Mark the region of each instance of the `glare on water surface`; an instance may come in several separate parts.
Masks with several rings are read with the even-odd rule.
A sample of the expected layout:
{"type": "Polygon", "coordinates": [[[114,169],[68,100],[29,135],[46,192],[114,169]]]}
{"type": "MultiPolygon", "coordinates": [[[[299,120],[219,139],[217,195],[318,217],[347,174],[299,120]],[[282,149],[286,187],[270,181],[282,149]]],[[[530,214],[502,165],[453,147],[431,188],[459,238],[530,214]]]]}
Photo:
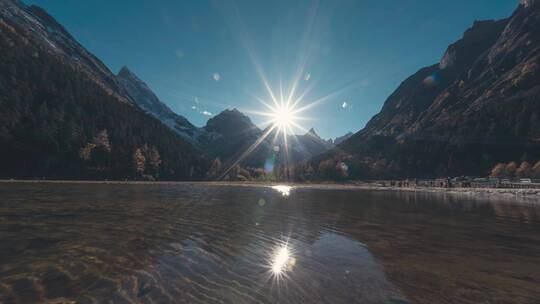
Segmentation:
{"type": "Polygon", "coordinates": [[[288,277],[287,276],[286,273],[292,270],[292,268],[295,264],[296,260],[293,255],[293,251],[291,249],[288,244],[283,244],[275,248],[270,257],[269,262],[270,273],[273,278],[278,282],[288,277]]]}
{"type": "Polygon", "coordinates": [[[273,189],[281,193],[283,197],[284,196],[289,196],[292,188],[291,186],[283,185],[274,185],[276,186],[272,186],[272,190],[273,189]]]}
{"type": "Polygon", "coordinates": [[[273,260],[272,268],[272,272],[277,275],[281,274],[284,270],[285,270],[290,258],[289,250],[288,247],[284,246],[285,247],[282,247],[277,250],[273,260]]]}
{"type": "Polygon", "coordinates": [[[293,187],[291,196],[284,197],[270,186],[262,188],[176,184],[165,185],[145,184],[142,192],[126,184],[0,184],[3,203],[2,208],[0,258],[4,270],[0,272],[0,303],[105,303],[111,299],[131,303],[410,303],[405,295],[414,294],[421,303],[432,303],[435,292],[453,303],[471,303],[471,291],[484,304],[497,297],[500,303],[530,303],[539,298],[536,277],[540,252],[537,242],[540,229],[539,210],[534,204],[513,204],[463,196],[445,196],[415,193],[382,193],[378,191],[339,191],[293,187]],[[20,219],[36,214],[36,210],[48,214],[27,220],[20,219]],[[389,237],[401,240],[382,245],[389,237]],[[523,293],[523,298],[516,297],[516,288],[523,293]],[[446,291],[448,285],[460,292],[446,291]],[[520,238],[511,237],[513,232],[519,232],[520,238]],[[504,225],[489,225],[503,220],[504,225]],[[72,233],[78,228],[83,233],[72,233]],[[479,229],[479,223],[488,223],[479,229]],[[460,259],[460,263],[447,262],[460,259]]]}

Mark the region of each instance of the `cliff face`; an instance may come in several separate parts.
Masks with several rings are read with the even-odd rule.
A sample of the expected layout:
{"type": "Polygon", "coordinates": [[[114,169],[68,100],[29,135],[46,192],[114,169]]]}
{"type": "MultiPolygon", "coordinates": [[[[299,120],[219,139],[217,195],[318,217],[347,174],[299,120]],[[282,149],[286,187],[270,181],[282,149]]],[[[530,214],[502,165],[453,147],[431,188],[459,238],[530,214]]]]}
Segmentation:
{"type": "Polygon", "coordinates": [[[538,4],[539,1],[537,0],[520,0],[520,4],[524,6],[526,8],[531,7],[533,5],[538,4]]]}
{"type": "Polygon", "coordinates": [[[373,118],[359,134],[363,137],[367,137],[375,135],[398,136],[414,132],[414,125],[433,105],[435,100],[445,92],[452,85],[463,78],[467,77],[467,73],[474,64],[497,40],[508,21],[503,20],[499,21],[488,21],[476,22],[471,29],[467,30],[462,39],[449,46],[440,63],[422,69],[404,81],[385,103],[380,113],[373,118]]]}
{"type": "Polygon", "coordinates": [[[449,46],[439,63],[422,69],[402,83],[398,89],[390,96],[379,113],[362,130],[340,145],[340,149],[325,157],[344,158],[362,166],[367,175],[388,176],[438,176],[467,174],[484,175],[496,162],[514,160],[540,160],[540,69],[540,9],[537,1],[523,1],[510,18],[498,21],[487,21],[475,22],[459,41],[449,46]],[[379,164],[376,175],[372,169],[374,162],[379,164]]]}

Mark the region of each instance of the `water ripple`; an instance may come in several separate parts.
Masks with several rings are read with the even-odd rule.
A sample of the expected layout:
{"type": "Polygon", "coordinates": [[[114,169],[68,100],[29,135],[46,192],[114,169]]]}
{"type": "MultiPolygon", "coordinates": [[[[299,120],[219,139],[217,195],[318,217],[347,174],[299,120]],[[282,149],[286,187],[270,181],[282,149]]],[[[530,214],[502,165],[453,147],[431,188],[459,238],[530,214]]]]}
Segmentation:
{"type": "Polygon", "coordinates": [[[540,214],[538,206],[415,194],[394,194],[364,191],[344,191],[295,188],[238,187],[194,185],[24,185],[0,185],[0,194],[3,200],[0,206],[0,303],[100,303],[110,300],[116,303],[336,303],[432,303],[433,299],[446,298],[450,302],[534,302],[540,299],[540,214]]]}

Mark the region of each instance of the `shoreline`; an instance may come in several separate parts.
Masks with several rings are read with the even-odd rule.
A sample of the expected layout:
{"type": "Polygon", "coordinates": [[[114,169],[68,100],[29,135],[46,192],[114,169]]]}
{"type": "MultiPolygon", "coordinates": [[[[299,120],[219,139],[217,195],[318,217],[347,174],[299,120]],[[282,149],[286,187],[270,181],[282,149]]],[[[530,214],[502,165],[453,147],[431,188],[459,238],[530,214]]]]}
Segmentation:
{"type": "Polygon", "coordinates": [[[540,202],[540,189],[493,188],[467,188],[457,187],[453,188],[431,187],[421,187],[423,186],[409,187],[381,186],[380,184],[365,182],[335,183],[297,183],[275,182],[235,182],[213,181],[122,181],[86,180],[10,180],[0,179],[0,184],[97,184],[120,185],[196,185],[219,186],[256,187],[283,185],[289,185],[301,189],[345,190],[370,190],[381,191],[404,192],[413,192],[445,194],[470,195],[491,198],[495,197],[508,199],[517,198],[538,199],[540,202]]]}

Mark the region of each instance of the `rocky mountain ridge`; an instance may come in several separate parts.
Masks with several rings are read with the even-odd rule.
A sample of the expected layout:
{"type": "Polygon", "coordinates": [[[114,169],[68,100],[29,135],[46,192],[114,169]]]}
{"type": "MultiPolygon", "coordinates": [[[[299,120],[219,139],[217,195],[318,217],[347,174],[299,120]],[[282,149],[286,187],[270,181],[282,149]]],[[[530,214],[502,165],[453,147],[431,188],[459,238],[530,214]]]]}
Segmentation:
{"type": "Polygon", "coordinates": [[[123,66],[116,77],[121,86],[135,103],[147,113],[153,116],[159,120],[200,150],[203,141],[206,135],[203,129],[195,127],[189,120],[171,110],[167,105],[160,101],[153,91],[149,88],[147,84],[128,68],[129,67],[123,66]]]}
{"type": "Polygon", "coordinates": [[[486,175],[497,162],[507,162],[513,160],[525,160],[534,161],[540,158],[540,69],[540,8],[537,1],[523,1],[508,19],[475,22],[459,41],[449,46],[439,63],[423,68],[403,82],[384,104],[379,114],[375,115],[364,128],[327,155],[315,160],[315,165],[324,160],[343,161],[349,165],[351,175],[370,177],[427,177],[465,175],[486,175]]]}
{"type": "MultiPolygon", "coordinates": [[[[235,108],[225,110],[208,120],[206,125],[201,128],[195,127],[184,117],[174,112],[155,95],[145,82],[126,67],[123,67],[117,76],[118,81],[134,102],[146,112],[155,117],[197,148],[211,158],[219,158],[221,162],[228,164],[233,163],[264,134],[266,130],[262,130],[255,125],[250,118],[235,108]]],[[[289,136],[288,143],[291,163],[305,161],[330,149],[334,145],[321,139],[313,128],[304,135],[289,136]]],[[[266,159],[273,153],[275,144],[273,140],[277,137],[274,131],[261,143],[257,149],[245,157],[241,164],[253,167],[263,167],[266,159]]],[[[284,154],[277,161],[285,163],[284,154]]],[[[284,146],[283,142],[278,140],[278,145],[284,146]]],[[[285,153],[283,148],[281,154],[285,153]]]]}
{"type": "MultiPolygon", "coordinates": [[[[203,148],[209,156],[218,158],[226,164],[235,162],[255,143],[267,133],[268,129],[262,130],[258,127],[245,115],[236,109],[224,111],[209,120],[207,124],[204,128],[207,133],[212,134],[211,138],[203,148]]],[[[285,159],[285,145],[282,134],[275,130],[267,134],[265,138],[257,147],[243,159],[242,164],[251,167],[263,167],[267,158],[272,156],[276,158],[276,164],[284,164],[288,162],[292,164],[302,162],[327,151],[333,147],[333,145],[322,139],[316,134],[313,128],[304,135],[288,135],[287,141],[288,151],[288,160],[285,159]]]]}
{"type": "Polygon", "coordinates": [[[95,56],[85,49],[68,31],[43,9],[34,5],[27,6],[22,2],[18,0],[4,0],[0,2],[0,13],[3,25],[12,30],[12,24],[20,25],[18,29],[24,31],[24,35],[40,45],[40,49],[58,57],[65,64],[69,64],[84,73],[97,84],[113,96],[120,101],[128,103],[132,102],[127,96],[117,81],[114,74],[95,56]]]}

